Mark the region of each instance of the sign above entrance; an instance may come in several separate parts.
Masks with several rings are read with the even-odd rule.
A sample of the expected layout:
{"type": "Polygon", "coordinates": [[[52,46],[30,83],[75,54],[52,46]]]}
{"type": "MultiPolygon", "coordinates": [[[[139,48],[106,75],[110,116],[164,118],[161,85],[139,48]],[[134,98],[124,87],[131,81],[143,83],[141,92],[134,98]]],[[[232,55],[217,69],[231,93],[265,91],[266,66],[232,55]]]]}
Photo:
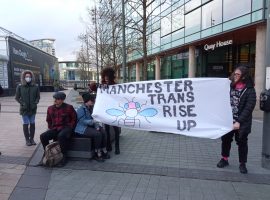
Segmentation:
{"type": "Polygon", "coordinates": [[[216,41],[216,43],[212,44],[206,44],[205,43],[204,48],[206,51],[211,50],[215,50],[213,49],[225,46],[234,44],[233,43],[233,40],[228,40],[224,41],[216,41]]]}

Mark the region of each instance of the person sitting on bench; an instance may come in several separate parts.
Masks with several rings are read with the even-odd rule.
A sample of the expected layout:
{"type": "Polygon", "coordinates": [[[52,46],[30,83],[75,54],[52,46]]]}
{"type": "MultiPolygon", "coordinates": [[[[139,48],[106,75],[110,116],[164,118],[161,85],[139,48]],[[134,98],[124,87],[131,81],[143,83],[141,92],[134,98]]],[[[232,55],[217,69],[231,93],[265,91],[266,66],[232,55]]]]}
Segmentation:
{"type": "Polygon", "coordinates": [[[93,139],[94,150],[95,154],[93,158],[97,161],[100,162],[104,162],[104,158],[105,159],[111,158],[106,149],[106,136],[105,132],[98,122],[97,122],[92,118],[92,114],[96,96],[96,94],[92,93],[84,93],[82,96],[84,103],[77,110],[77,124],[75,130],[75,134],[78,136],[83,137],[87,137],[93,139]]]}
{"type": "MultiPolygon", "coordinates": [[[[65,97],[66,99],[66,94],[62,92],[57,92],[53,95],[54,101],[54,105],[48,107],[46,120],[48,124],[48,130],[40,135],[40,140],[43,146],[43,147],[45,151],[45,147],[49,144],[49,141],[53,139],[58,141],[61,148],[61,152],[63,153],[63,159],[59,165],[57,166],[61,167],[65,165],[67,160],[66,161],[66,157],[68,142],[74,130],[74,128],[76,124],[76,112],[71,104],[64,103],[65,97]]],[[[42,164],[42,159],[41,161],[39,164],[42,164]]]]}

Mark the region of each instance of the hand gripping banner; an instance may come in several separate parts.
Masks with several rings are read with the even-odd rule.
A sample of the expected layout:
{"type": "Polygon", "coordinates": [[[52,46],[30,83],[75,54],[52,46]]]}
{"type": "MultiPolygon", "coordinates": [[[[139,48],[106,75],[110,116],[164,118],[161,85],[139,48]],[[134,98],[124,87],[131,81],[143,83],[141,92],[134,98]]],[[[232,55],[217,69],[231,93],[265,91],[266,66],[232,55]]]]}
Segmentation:
{"type": "Polygon", "coordinates": [[[209,138],[214,139],[218,138],[232,130],[233,121],[232,116],[232,110],[230,104],[230,81],[226,78],[189,78],[187,79],[177,79],[150,81],[134,82],[123,84],[111,85],[106,88],[102,87],[98,89],[96,102],[94,108],[93,115],[94,119],[103,123],[127,128],[150,131],[154,131],[172,133],[204,138],[209,138]]]}

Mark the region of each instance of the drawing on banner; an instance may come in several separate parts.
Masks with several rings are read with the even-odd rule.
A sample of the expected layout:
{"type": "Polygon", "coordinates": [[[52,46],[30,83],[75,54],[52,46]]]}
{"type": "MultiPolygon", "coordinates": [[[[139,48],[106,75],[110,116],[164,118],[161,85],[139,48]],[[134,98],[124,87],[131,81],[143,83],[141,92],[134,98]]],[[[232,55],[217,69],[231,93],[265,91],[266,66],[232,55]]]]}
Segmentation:
{"type": "Polygon", "coordinates": [[[141,121],[139,118],[139,116],[145,117],[144,118],[146,122],[151,123],[148,119],[148,117],[154,117],[158,112],[156,109],[152,108],[146,108],[142,110],[142,107],[147,105],[147,102],[143,103],[145,104],[140,104],[139,102],[135,102],[134,99],[136,97],[133,97],[131,101],[125,98],[127,101],[128,102],[124,104],[123,107],[120,105],[118,106],[122,109],[112,108],[106,110],[106,113],[110,115],[111,116],[115,116],[116,118],[117,119],[111,123],[118,123],[118,125],[122,125],[132,127],[138,126],[139,128],[141,125],[141,121]]]}

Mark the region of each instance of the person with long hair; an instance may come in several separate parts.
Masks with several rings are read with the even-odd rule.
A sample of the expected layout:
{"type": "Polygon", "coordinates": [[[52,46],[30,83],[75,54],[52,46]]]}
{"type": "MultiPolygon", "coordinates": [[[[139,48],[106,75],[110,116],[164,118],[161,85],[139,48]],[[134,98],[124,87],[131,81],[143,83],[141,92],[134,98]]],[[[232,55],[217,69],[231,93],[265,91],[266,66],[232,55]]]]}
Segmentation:
{"type": "Polygon", "coordinates": [[[217,167],[223,168],[229,165],[228,159],[230,155],[231,144],[234,136],[237,146],[238,144],[239,163],[239,167],[240,173],[246,174],[248,171],[246,167],[248,151],[248,136],[251,131],[252,121],[252,113],[255,107],[256,103],[256,93],[254,87],[254,83],[249,73],[249,69],[243,66],[238,66],[234,71],[230,77],[231,83],[230,96],[230,100],[232,109],[233,119],[233,130],[225,135],[221,137],[222,142],[221,149],[221,160],[217,163],[217,167]]]}
{"type": "MultiPolygon", "coordinates": [[[[105,68],[101,71],[101,84],[108,85],[112,85],[116,84],[115,79],[115,71],[113,68],[109,67],[105,68]]],[[[116,126],[112,126],[114,130],[115,134],[115,154],[120,154],[119,141],[119,137],[120,131],[119,127],[116,126]]],[[[112,151],[112,147],[110,137],[110,126],[106,124],[105,123],[105,128],[107,139],[107,151],[112,151]]]]}

